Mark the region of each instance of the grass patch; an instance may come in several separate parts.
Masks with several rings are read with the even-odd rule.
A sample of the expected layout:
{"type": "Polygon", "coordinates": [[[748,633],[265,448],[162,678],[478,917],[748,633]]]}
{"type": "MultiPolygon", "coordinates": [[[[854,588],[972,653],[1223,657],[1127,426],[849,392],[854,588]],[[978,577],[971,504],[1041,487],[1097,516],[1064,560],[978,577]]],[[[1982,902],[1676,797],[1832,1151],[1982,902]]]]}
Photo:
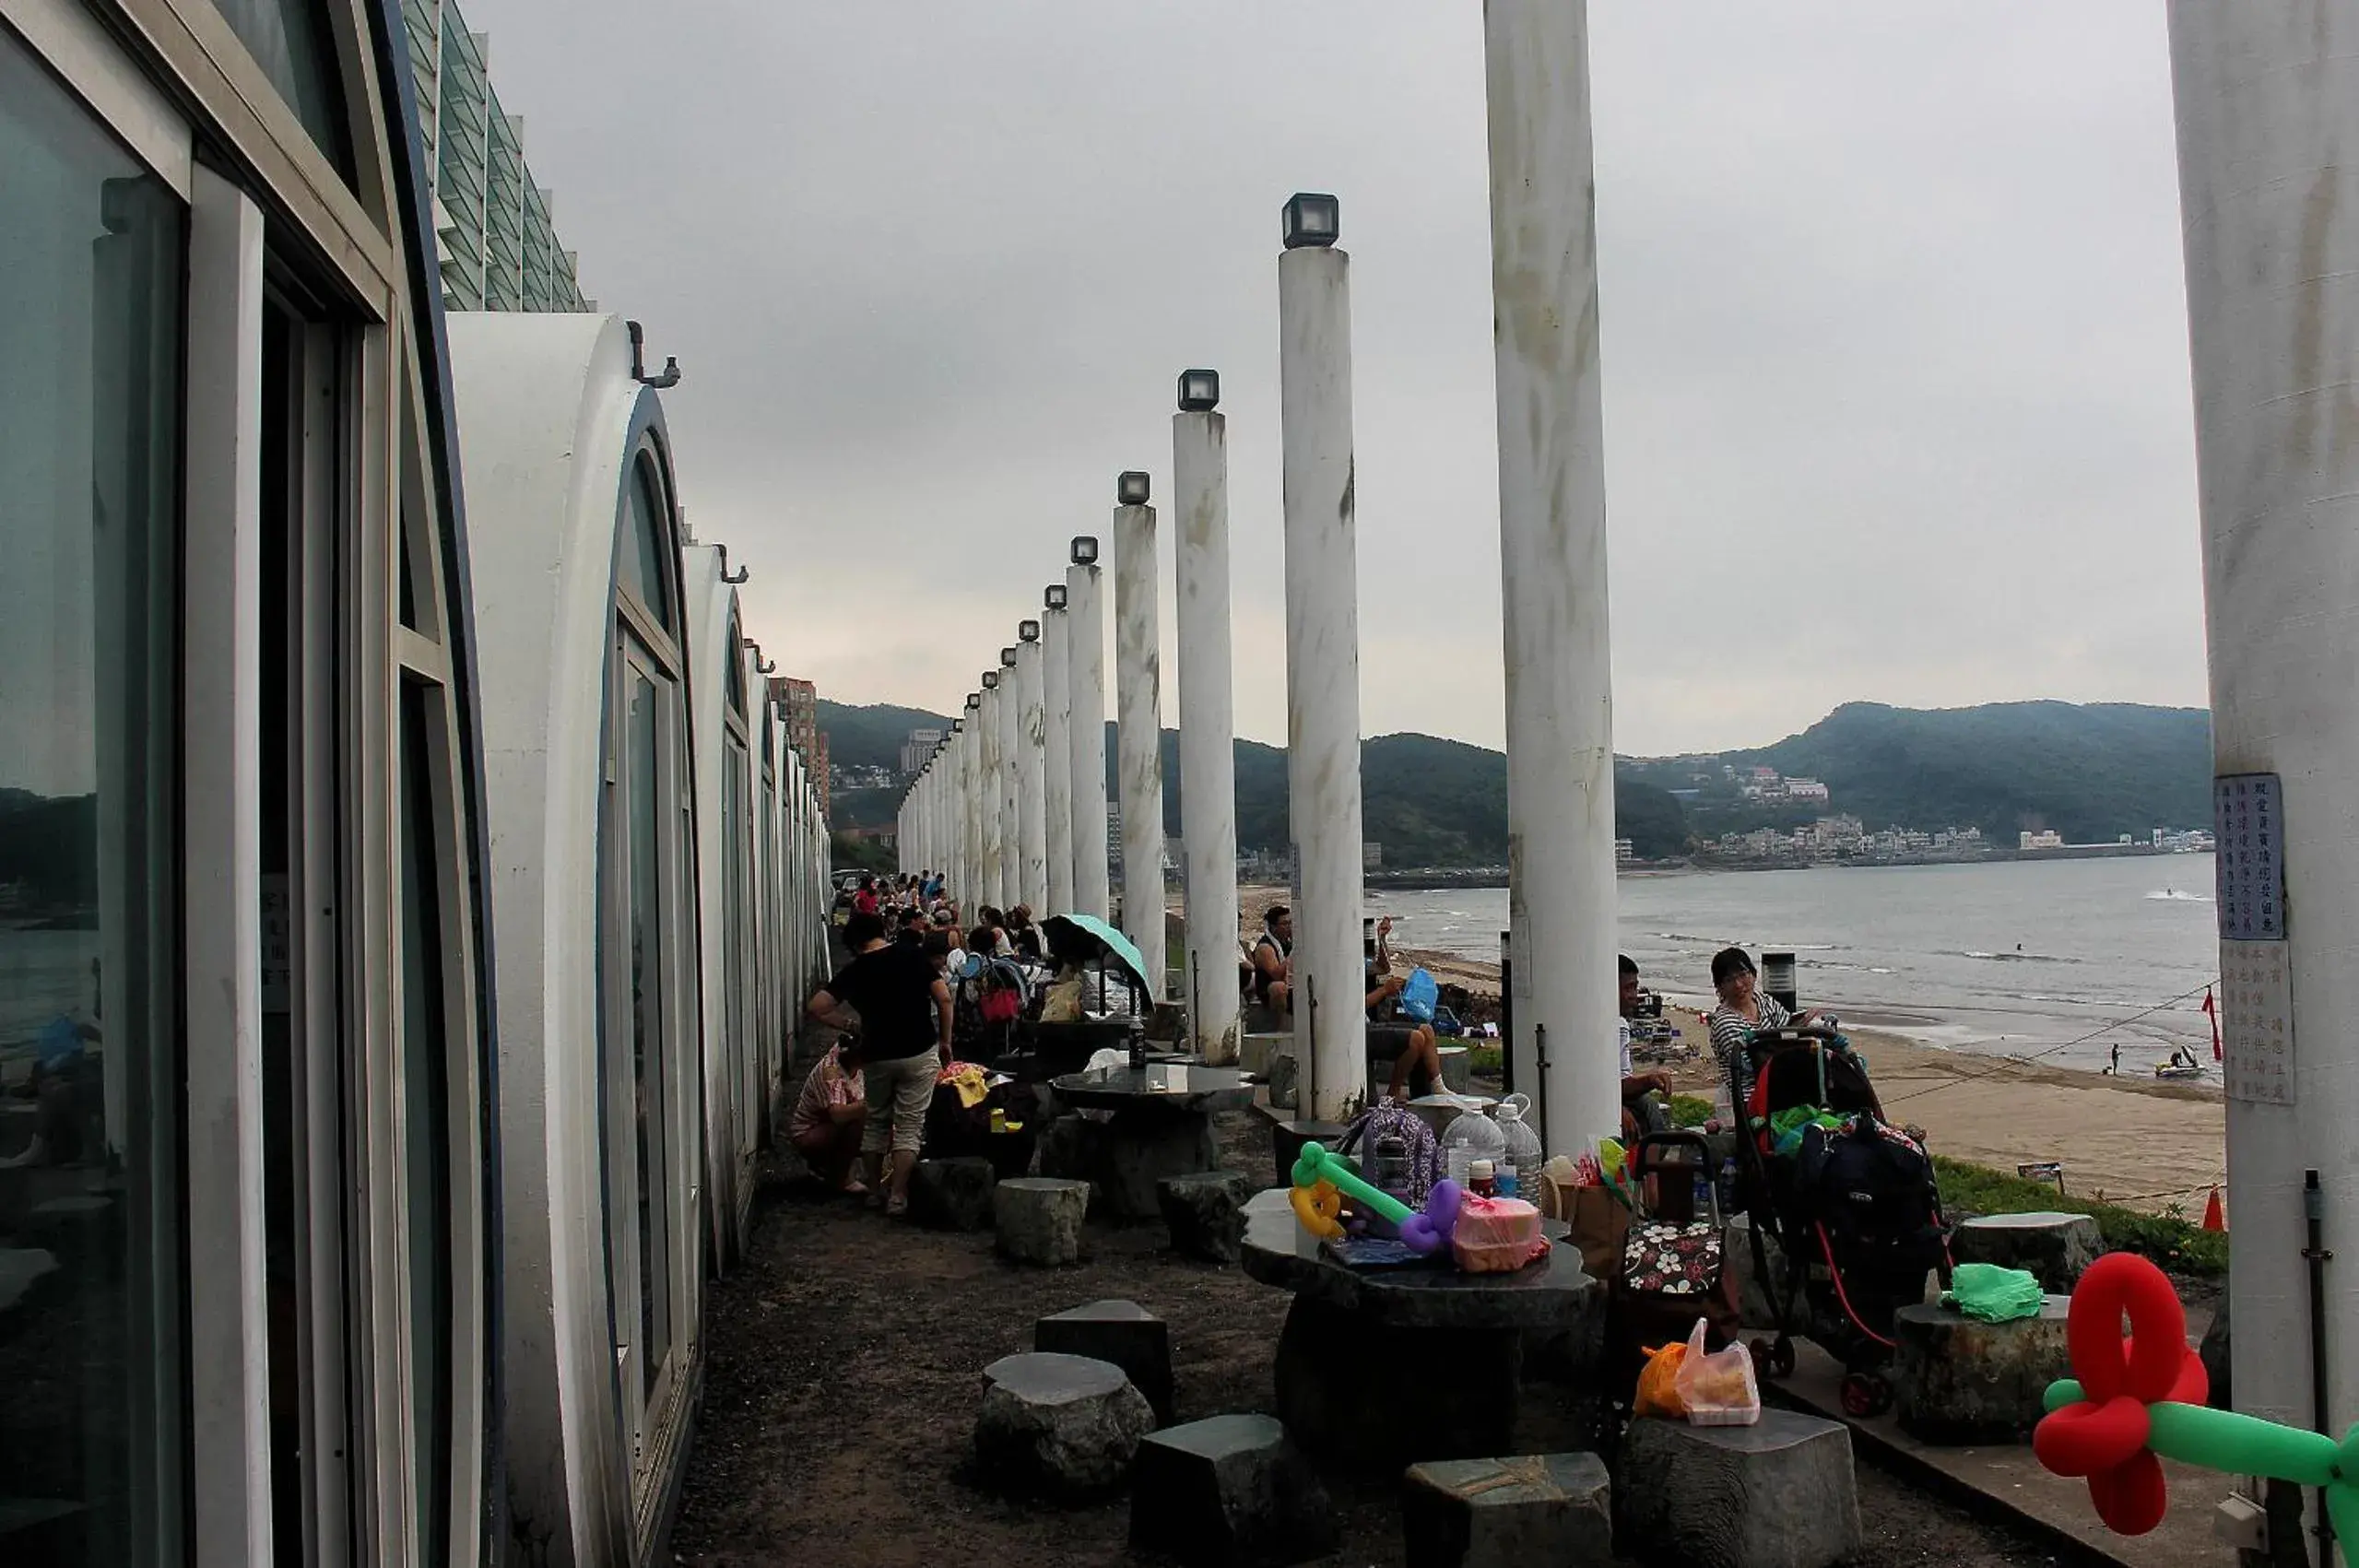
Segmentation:
{"type": "Polygon", "coordinates": [[[1501,1077],[1503,1067],[1503,1048],[1496,1044],[1468,1044],[1468,1069],[1469,1073],[1496,1080],[1501,1077]]]}
{"type": "Polygon", "coordinates": [[[2044,1210],[2088,1214],[2096,1220],[2106,1248],[2138,1253],[2163,1266],[2189,1275],[2218,1276],[2227,1272],[2229,1237],[2225,1232],[2207,1232],[2189,1220],[2183,1206],[2174,1205],[2157,1215],[2058,1193],[2051,1184],[2033,1182],[2004,1173],[1937,1155],[1933,1159],[1944,1208],[1952,1221],[1980,1214],[2044,1210]]]}

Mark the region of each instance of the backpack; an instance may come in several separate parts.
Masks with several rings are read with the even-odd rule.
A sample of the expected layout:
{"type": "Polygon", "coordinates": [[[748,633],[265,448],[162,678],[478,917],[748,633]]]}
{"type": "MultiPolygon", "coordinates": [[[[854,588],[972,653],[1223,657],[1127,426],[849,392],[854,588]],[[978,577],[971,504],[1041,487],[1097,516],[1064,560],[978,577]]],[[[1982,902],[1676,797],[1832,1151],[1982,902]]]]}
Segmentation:
{"type": "Polygon", "coordinates": [[[1835,1130],[1814,1125],[1806,1128],[1797,1158],[1796,1189],[1838,1246],[1881,1247],[1912,1244],[1940,1229],[1939,1193],[1933,1167],[1921,1144],[1903,1131],[1865,1113],[1853,1115],[1835,1130]]]}

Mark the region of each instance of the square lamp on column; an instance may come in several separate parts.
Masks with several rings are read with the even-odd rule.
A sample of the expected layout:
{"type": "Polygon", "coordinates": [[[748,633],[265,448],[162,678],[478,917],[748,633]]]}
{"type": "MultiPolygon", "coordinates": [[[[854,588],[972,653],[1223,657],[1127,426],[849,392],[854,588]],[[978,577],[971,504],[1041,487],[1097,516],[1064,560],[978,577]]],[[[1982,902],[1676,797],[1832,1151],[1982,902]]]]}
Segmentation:
{"type": "Polygon", "coordinates": [[[1003,668],[1013,668],[1017,658],[1017,649],[1012,646],[1005,646],[1000,651],[1000,664],[1003,668]]]}
{"type": "Polygon", "coordinates": [[[1288,200],[1283,210],[1283,244],[1285,249],[1334,246],[1339,239],[1339,203],[1334,195],[1299,192],[1288,200]]]}
{"type": "Polygon", "coordinates": [[[1099,541],[1093,536],[1083,536],[1072,537],[1069,558],[1072,564],[1087,566],[1094,564],[1098,558],[1099,541]]]}
{"type": "Polygon", "coordinates": [[[1191,369],[1182,371],[1178,379],[1177,402],[1180,411],[1209,412],[1216,408],[1220,399],[1220,378],[1217,371],[1207,369],[1191,369]]]}
{"type": "Polygon", "coordinates": [[[953,734],[961,732],[964,727],[965,720],[961,717],[953,717],[950,727],[953,734]]]}
{"type": "Polygon", "coordinates": [[[1117,503],[1126,506],[1143,506],[1149,503],[1150,491],[1150,475],[1141,471],[1125,471],[1117,477],[1117,503]]]}
{"type": "Polygon", "coordinates": [[[1020,642],[1028,643],[1039,641],[1041,634],[1041,622],[1036,619],[1028,619],[1020,622],[1019,631],[1020,642]]]}
{"type": "Polygon", "coordinates": [[[1052,584],[1045,587],[1044,595],[1044,605],[1045,611],[1064,611],[1068,606],[1068,587],[1062,584],[1052,584]]]}
{"type": "Polygon", "coordinates": [[[982,676],[982,683],[986,690],[997,690],[1000,678],[998,670],[986,670],[982,676]]]}
{"type": "Polygon", "coordinates": [[[979,693],[968,693],[964,701],[964,707],[969,713],[979,711],[981,701],[979,693]]]}

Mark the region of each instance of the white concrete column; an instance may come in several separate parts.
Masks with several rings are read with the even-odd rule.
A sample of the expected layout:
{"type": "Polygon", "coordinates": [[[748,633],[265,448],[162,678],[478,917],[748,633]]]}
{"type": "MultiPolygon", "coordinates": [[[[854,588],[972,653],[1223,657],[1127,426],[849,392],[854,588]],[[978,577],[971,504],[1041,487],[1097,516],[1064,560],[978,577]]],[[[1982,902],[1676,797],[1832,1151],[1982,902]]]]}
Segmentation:
{"type": "Polygon", "coordinates": [[[1586,0],[1492,0],[1486,8],[1506,702],[1515,1081],[1532,1094],[1551,1153],[1577,1154],[1620,1130],[1619,1066],[1610,1046],[1616,1016],[1617,912],[1605,495],[1586,0]]]}
{"type": "Polygon", "coordinates": [[[1070,737],[1070,778],[1074,872],[1073,908],[1101,920],[1111,920],[1111,902],[1107,845],[1105,627],[1102,570],[1096,564],[1097,540],[1081,536],[1073,541],[1073,561],[1067,572],[1071,700],[1070,737]]]}
{"type": "Polygon", "coordinates": [[[1139,949],[1156,999],[1164,996],[1166,977],[1162,859],[1164,841],[1162,783],[1160,758],[1159,596],[1156,516],[1150,504],[1118,506],[1114,522],[1116,620],[1117,780],[1122,823],[1122,930],[1139,949]]]}
{"type": "Polygon", "coordinates": [[[1185,408],[1174,416],[1173,477],[1176,511],[1177,638],[1182,831],[1185,868],[1186,961],[1183,977],[1194,1046],[1207,1062],[1221,1064],[1236,1060],[1241,1010],[1234,954],[1239,938],[1231,594],[1225,418],[1210,407],[1185,408]]]}
{"type": "Polygon", "coordinates": [[[997,800],[1003,852],[998,890],[994,902],[1004,913],[1021,902],[1022,857],[1020,793],[1021,697],[1017,682],[1015,650],[1010,646],[1002,648],[998,678],[1000,702],[998,713],[1000,763],[997,777],[997,800]]]}
{"type": "Polygon", "coordinates": [[[961,876],[955,895],[961,909],[962,923],[971,925],[970,917],[980,900],[979,890],[984,881],[984,844],[980,802],[984,766],[982,755],[984,725],[979,693],[969,693],[966,698],[960,785],[961,832],[964,854],[961,876]]]}
{"type": "Polygon", "coordinates": [[[1002,884],[1006,849],[1001,825],[1002,728],[1000,719],[1002,694],[998,690],[999,673],[996,668],[985,673],[981,695],[979,758],[982,771],[974,794],[982,852],[982,876],[971,897],[971,909],[978,914],[982,904],[1000,904],[1004,891],[1002,884]]]}
{"type": "Polygon", "coordinates": [[[1074,864],[1072,822],[1071,700],[1068,589],[1061,583],[1049,586],[1044,596],[1042,640],[1044,680],[1044,796],[1045,818],[1047,908],[1041,914],[1071,912],[1074,908],[1074,864]]]}
{"type": "Polygon", "coordinates": [[[2353,441],[2353,387],[2359,384],[2359,170],[2348,154],[2359,127],[2359,0],[2173,0],[2169,12],[2178,137],[2208,625],[2215,774],[2277,774],[2282,885],[2249,893],[2253,864],[2223,865],[2221,897],[2228,1185],[2234,1240],[2230,1285],[2235,1407],[2240,1412],[2312,1426],[2304,1172],[2318,1172],[2326,1276],[2329,1429],[2339,1435],[2359,1412],[2359,1168],[2351,1154],[2359,1114],[2359,998],[2347,974],[2359,935],[2359,710],[2351,678],[2359,662],[2359,442],[2353,441]],[[2277,916],[2279,939],[2226,939],[2263,912],[2277,916]],[[2273,1049],[2283,1039],[2291,1068],[2280,1078],[2273,1049]]]}
{"type": "Polygon", "coordinates": [[[1027,619],[1020,628],[1016,671],[1020,702],[1018,793],[1021,852],[1019,896],[1039,920],[1049,913],[1045,823],[1044,742],[1045,731],[1044,653],[1039,622],[1027,619]]]}
{"type": "Polygon", "coordinates": [[[1350,340],[1349,256],[1341,250],[1309,245],[1285,250],[1279,263],[1289,750],[1289,813],[1294,845],[1294,1029],[1299,1062],[1307,1073],[1309,1116],[1340,1122],[1357,1113],[1366,1096],[1364,972],[1361,926],[1363,882],[1356,598],[1357,580],[1350,340]]]}

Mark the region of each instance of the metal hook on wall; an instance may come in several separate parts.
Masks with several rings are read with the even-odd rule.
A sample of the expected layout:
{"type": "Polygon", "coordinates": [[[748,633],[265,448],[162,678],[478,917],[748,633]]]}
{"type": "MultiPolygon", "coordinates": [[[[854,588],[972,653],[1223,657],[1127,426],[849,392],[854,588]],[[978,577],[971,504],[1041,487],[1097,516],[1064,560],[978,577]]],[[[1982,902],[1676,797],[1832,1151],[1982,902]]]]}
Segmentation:
{"type": "Polygon", "coordinates": [[[645,372],[643,361],[643,328],[636,320],[626,320],[626,325],[631,348],[631,377],[638,383],[656,389],[666,389],[676,385],[682,377],[676,357],[666,356],[664,371],[652,377],[645,372]]]}

